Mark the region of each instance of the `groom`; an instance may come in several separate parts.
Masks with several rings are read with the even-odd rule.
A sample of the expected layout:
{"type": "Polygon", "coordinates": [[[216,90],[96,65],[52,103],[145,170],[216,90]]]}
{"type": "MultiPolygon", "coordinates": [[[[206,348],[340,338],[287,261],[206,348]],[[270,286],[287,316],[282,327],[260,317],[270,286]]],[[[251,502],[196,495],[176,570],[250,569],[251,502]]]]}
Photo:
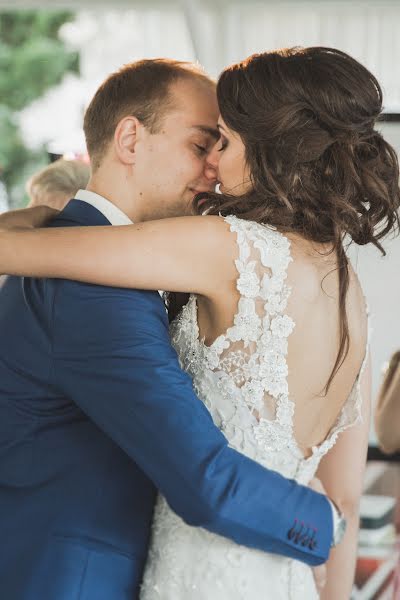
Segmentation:
{"type": "MultiPolygon", "coordinates": [[[[326,497],[266,469],[231,449],[194,393],[190,378],[181,370],[169,340],[167,317],[158,292],[107,288],[64,280],[44,280],[8,277],[0,290],[0,596],[6,600],[131,600],[137,598],[148,547],[153,508],[158,488],[171,506],[188,524],[204,527],[244,545],[285,555],[316,566],[326,560],[335,535],[336,514],[326,497]]],[[[122,225],[144,220],[185,214],[196,192],[213,189],[217,176],[206,157],[218,136],[216,125],[218,113],[214,86],[204,74],[187,64],[163,60],[149,60],[130,64],[108,78],[94,96],[85,116],[85,133],[93,171],[87,190],[81,190],[50,226],[122,225]],[[141,143],[141,159],[136,165],[135,152],[141,143]],[[145,138],[138,135],[139,126],[147,132],[145,138]]]]}

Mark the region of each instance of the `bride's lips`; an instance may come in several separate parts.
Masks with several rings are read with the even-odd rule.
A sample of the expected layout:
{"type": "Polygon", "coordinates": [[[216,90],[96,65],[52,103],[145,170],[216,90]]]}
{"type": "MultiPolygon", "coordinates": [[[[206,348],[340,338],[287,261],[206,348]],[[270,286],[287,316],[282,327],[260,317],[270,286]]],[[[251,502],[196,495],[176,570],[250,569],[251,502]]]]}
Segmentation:
{"type": "Polygon", "coordinates": [[[203,199],[198,202],[198,206],[200,209],[202,205],[204,205],[207,201],[207,199],[203,198],[205,199],[203,199]]]}

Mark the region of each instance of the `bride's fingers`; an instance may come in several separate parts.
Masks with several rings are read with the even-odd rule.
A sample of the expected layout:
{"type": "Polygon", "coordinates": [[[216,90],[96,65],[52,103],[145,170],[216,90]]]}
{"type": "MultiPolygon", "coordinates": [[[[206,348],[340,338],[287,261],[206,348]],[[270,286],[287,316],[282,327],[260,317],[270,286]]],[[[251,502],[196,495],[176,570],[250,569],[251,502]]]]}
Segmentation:
{"type": "Polygon", "coordinates": [[[310,481],[309,486],[310,488],[315,491],[322,494],[327,495],[327,493],[323,485],[319,479],[315,477],[310,481]]]}
{"type": "Polygon", "coordinates": [[[326,565],[321,565],[313,568],[313,573],[316,586],[319,593],[322,591],[326,584],[327,578],[327,569],[326,565]]]}
{"type": "Polygon", "coordinates": [[[31,207],[24,209],[19,209],[2,213],[0,216],[0,230],[6,231],[10,230],[27,229],[41,227],[47,224],[52,219],[58,215],[59,211],[48,206],[41,205],[39,206],[31,207]]]}
{"type": "MultiPolygon", "coordinates": [[[[326,565],[322,565],[313,568],[313,574],[318,593],[321,593],[326,584],[327,578],[327,569],[326,565]]],[[[319,479],[315,477],[310,481],[309,486],[310,488],[319,493],[326,495],[326,491],[324,487],[319,479]]]]}
{"type": "Polygon", "coordinates": [[[40,205],[38,206],[30,208],[26,210],[32,212],[28,216],[29,220],[32,227],[40,227],[46,224],[58,215],[60,211],[52,208],[46,205],[40,205]]]}

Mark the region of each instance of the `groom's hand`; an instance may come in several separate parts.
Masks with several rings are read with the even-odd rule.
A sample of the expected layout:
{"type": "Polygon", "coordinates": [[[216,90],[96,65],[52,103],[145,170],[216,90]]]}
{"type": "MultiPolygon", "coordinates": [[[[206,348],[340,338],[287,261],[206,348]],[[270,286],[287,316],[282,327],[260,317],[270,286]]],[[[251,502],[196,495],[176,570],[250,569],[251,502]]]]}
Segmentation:
{"type": "MultiPolygon", "coordinates": [[[[320,595],[327,582],[327,569],[326,564],[324,564],[313,568],[313,574],[316,586],[320,595]]],[[[326,491],[319,479],[315,477],[311,481],[308,486],[315,491],[322,494],[327,495],[326,491]]]]}

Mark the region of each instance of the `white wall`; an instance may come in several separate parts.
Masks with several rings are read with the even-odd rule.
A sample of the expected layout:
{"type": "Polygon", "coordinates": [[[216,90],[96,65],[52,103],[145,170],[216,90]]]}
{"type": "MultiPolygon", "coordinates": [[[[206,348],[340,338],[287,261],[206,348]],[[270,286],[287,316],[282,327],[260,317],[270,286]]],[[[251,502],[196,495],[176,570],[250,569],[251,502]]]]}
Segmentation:
{"type": "MultiPolygon", "coordinates": [[[[386,107],[391,110],[400,109],[400,77],[398,69],[398,58],[400,54],[400,0],[356,0],[352,1],[328,0],[289,0],[256,2],[217,1],[212,2],[193,1],[189,3],[197,8],[196,17],[187,19],[200,61],[216,76],[225,65],[240,60],[253,53],[284,47],[321,45],[335,47],[347,52],[363,63],[376,75],[384,89],[386,107]]],[[[193,9],[186,14],[195,14],[193,9]]]]}

